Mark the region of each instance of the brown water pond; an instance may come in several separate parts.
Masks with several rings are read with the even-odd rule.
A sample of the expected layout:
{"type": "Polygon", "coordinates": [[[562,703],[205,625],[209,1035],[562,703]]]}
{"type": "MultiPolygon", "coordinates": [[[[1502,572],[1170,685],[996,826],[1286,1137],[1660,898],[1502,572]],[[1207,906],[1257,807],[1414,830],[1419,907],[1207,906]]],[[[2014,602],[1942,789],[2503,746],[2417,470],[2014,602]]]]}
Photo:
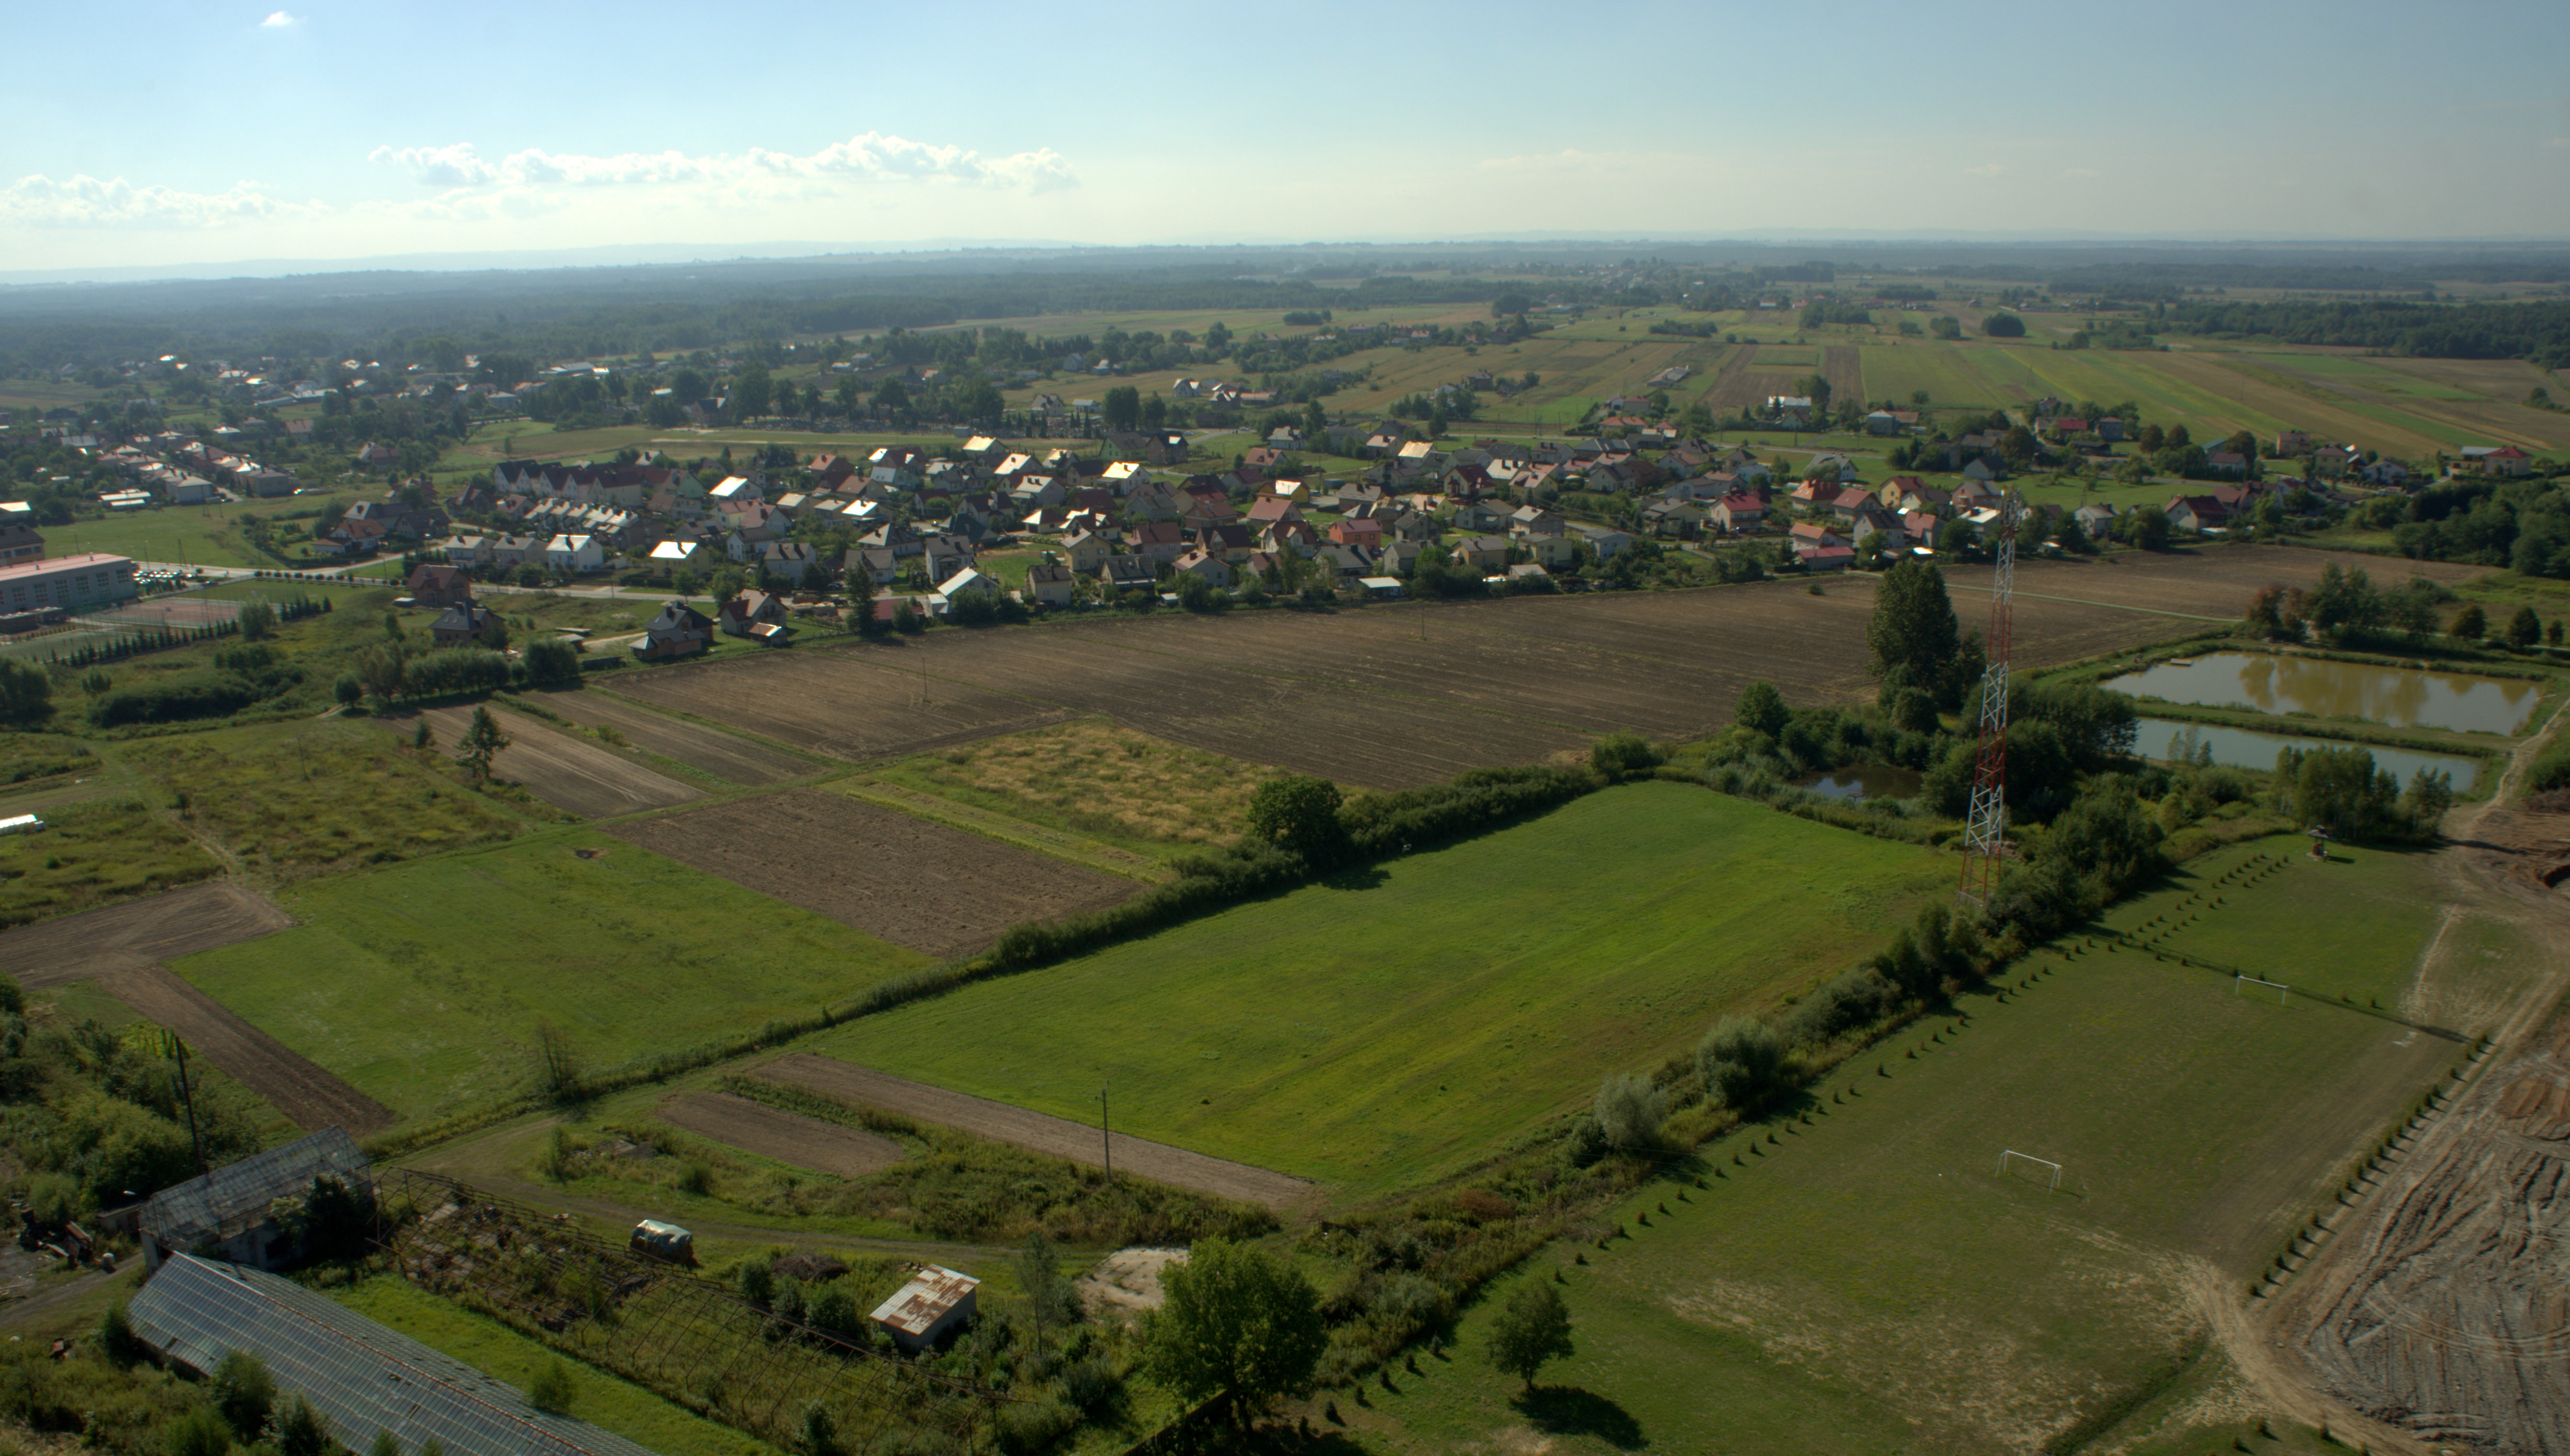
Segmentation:
{"type": "Polygon", "coordinates": [[[2393,727],[2426,727],[2507,735],[2523,729],[2542,691],[2540,683],[2260,653],[2226,652],[2167,662],[2102,682],[2105,688],[2175,703],[2242,708],[2269,713],[2360,719],[2393,727]]]}

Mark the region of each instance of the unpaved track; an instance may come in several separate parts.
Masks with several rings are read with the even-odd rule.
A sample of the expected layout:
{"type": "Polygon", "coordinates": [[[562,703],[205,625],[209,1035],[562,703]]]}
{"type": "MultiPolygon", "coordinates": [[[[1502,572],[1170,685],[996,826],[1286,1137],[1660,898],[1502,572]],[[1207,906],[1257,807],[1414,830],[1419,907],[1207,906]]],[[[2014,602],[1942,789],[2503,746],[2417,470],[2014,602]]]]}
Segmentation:
{"type": "MultiPolygon", "coordinates": [[[[1094,1127],[885,1074],[827,1057],[797,1052],[751,1070],[747,1075],[957,1129],[1089,1166],[1101,1165],[1103,1141],[1094,1127]]],[[[1312,1182],[1116,1133],[1111,1142],[1114,1167],[1152,1181],[1280,1210],[1303,1201],[1317,1190],[1312,1182]]]]}
{"type": "Polygon", "coordinates": [[[0,932],[0,966],[28,987],[55,986],[232,943],[292,925],[291,917],[261,896],[228,882],[208,882],[0,932]]]}
{"type": "MultiPolygon", "coordinates": [[[[603,818],[683,803],[704,797],[705,790],[671,780],[610,750],[545,725],[539,718],[504,711],[496,717],[513,742],[495,757],[492,772],[496,777],[518,783],[547,802],[582,817],[603,818]]],[[[441,751],[451,754],[471,724],[472,709],[449,707],[388,715],[382,721],[406,737],[416,716],[430,722],[441,751]]]]}
{"type": "Polygon", "coordinates": [[[726,1093],[686,1093],[663,1099],[654,1113],[661,1121],[712,1141],[782,1163],[844,1178],[862,1177],[903,1160],[901,1146],[880,1136],[809,1118],[726,1093]]]}
{"type": "Polygon", "coordinates": [[[2570,1456],[2570,1271],[2560,1253],[2570,1242],[2570,1022],[2547,1019],[2570,982],[2570,908],[2544,877],[2570,859],[2570,820],[2509,805],[2543,736],[2525,739],[2491,801],[2454,812],[2440,859],[2457,909],[2509,921],[2526,944],[2530,961],[2505,1004],[2467,989],[2470,965],[2430,954],[2410,1007],[2481,1011],[2496,1048],[2447,1112],[2432,1119],[2270,1308],[2248,1311],[2234,1354],[2271,1397],[2300,1420],[2334,1409],[2363,1411],[2366,1421],[2333,1423],[2383,1451],[2431,1452],[2454,1446],[2546,1456],[2570,1456]]]}
{"type": "Polygon", "coordinates": [[[99,977],[100,985],[149,1020],[177,1032],[194,1052],[263,1097],[306,1133],[336,1126],[357,1137],[391,1124],[391,1112],[349,1085],[279,1043],[162,965],[150,964],[111,971],[99,977]]]}

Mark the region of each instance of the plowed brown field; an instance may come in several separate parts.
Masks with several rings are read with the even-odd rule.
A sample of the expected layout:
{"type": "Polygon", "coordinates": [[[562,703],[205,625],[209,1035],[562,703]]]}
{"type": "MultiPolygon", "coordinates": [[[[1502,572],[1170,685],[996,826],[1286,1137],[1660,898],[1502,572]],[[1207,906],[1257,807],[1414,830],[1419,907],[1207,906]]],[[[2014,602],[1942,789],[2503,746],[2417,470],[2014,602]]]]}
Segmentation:
{"type": "MultiPolygon", "coordinates": [[[[1277,611],[1101,620],[1029,630],[940,631],[894,644],[776,654],[629,677],[621,692],[853,760],[912,753],[1077,714],[1098,714],[1167,740],[1369,788],[1406,788],[1486,765],[1530,763],[1621,728],[1681,737],[1727,721],[1741,687],[1763,677],[1797,704],[1853,701],[1870,692],[1864,640],[1876,583],[1863,575],[1826,580],[1818,596],[1799,582],[1452,604],[1416,603],[1324,614],[1277,611]]],[[[2030,560],[2018,568],[2017,660],[2036,667],[2156,641],[2238,614],[2260,585],[2314,581],[2330,555],[2285,547],[2214,546],[2196,552],[2095,562],[2030,560]]],[[[1950,573],[1957,613],[1976,628],[1986,614],[1986,568],[1965,566],[1950,573]]],[[[2411,563],[2342,556],[2389,577],[2408,573],[2411,563]]],[[[2475,574],[2477,568],[2424,564],[2413,568],[2447,581],[2475,574]]]]}
{"type": "Polygon", "coordinates": [[[647,709],[603,690],[548,690],[536,700],[566,718],[586,726],[608,725],[635,745],[707,774],[739,785],[760,786],[812,772],[816,765],[765,744],[647,709]]]}
{"type": "Polygon", "coordinates": [[[293,919],[266,899],[236,885],[214,881],[0,932],[0,966],[28,987],[53,986],[221,946],[291,925],[293,919]]]}
{"type": "Polygon", "coordinates": [[[955,956],[983,949],[1011,924],[1102,909],[1144,889],[1137,881],[1105,875],[843,795],[801,787],[618,825],[607,831],[632,843],[887,940],[934,955],[955,956]]]}

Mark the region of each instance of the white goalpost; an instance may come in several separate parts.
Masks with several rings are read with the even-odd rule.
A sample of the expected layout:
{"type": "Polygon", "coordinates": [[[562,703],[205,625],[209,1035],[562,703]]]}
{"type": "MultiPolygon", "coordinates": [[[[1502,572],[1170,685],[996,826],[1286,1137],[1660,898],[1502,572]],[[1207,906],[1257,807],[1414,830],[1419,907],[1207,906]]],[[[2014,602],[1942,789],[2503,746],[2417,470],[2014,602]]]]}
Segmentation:
{"type": "Polygon", "coordinates": [[[2048,1191],[2058,1191],[2063,1171],[2060,1164],[2009,1149],[2002,1149],[1994,1172],[1999,1175],[2005,1175],[2011,1159],[2024,1161],[2049,1170],[2048,1191]]]}
{"type": "Polygon", "coordinates": [[[2279,990],[2279,1005],[2288,1004],[2289,985],[2248,976],[2235,972],[2235,996],[2240,995],[2243,984],[2255,984],[2279,990]]]}

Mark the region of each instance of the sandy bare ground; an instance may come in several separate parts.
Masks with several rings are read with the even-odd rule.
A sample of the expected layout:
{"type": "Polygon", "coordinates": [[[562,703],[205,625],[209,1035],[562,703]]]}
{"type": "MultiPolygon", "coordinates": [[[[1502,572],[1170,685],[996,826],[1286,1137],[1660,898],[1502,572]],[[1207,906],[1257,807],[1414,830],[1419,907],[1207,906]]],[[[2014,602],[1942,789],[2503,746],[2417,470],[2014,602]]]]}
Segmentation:
{"type": "MultiPolygon", "coordinates": [[[[748,1075],[953,1128],[1092,1167],[1102,1165],[1105,1145],[1094,1127],[877,1072],[828,1057],[798,1052],[750,1070],[748,1075]]],[[[1309,1181],[1115,1133],[1111,1145],[1114,1168],[1153,1181],[1280,1210],[1308,1198],[1317,1188],[1309,1181]]]]}
{"type": "MultiPolygon", "coordinates": [[[[531,716],[502,711],[496,717],[513,741],[494,759],[493,776],[519,784],[552,805],[583,817],[603,818],[683,803],[704,797],[704,790],[671,780],[604,747],[553,729],[531,716]]],[[[442,752],[452,753],[471,724],[472,708],[446,707],[387,715],[380,721],[407,738],[415,716],[428,719],[442,752]]]]}
{"type": "Polygon", "coordinates": [[[584,688],[548,690],[535,699],[545,707],[585,726],[610,725],[633,744],[728,782],[748,786],[761,786],[813,772],[818,765],[762,743],[651,710],[606,692],[584,688]]]}
{"type": "Polygon", "coordinates": [[[1092,1314],[1156,1309],[1165,1301],[1162,1274],[1171,1265],[1184,1264],[1189,1256],[1186,1249],[1132,1248],[1111,1253],[1075,1281],[1076,1290],[1092,1314]]]}
{"type": "Polygon", "coordinates": [[[616,837],[892,942],[934,955],[961,956],[987,947],[1011,924],[1103,909],[1141,892],[1142,885],[842,795],[805,786],[611,826],[616,837]]]}
{"type": "Polygon", "coordinates": [[[292,924],[291,917],[261,896],[228,882],[208,882],[0,932],[0,966],[29,987],[53,986],[137,967],[254,937],[292,924]]]}
{"type": "Polygon", "coordinates": [[[2455,811],[2442,857],[2453,908],[2509,921],[2528,947],[2502,995],[2489,989],[2490,971],[2432,946],[2405,1011],[2435,1014],[2491,1033],[2493,1052],[2449,1105],[2405,1129],[2390,1163],[2282,1292],[2265,1306],[2239,1311],[2236,1296],[2209,1300],[2227,1347],[2261,1391],[2296,1420],[2332,1419],[2334,1428],[2380,1451],[2432,1452],[2455,1447],[2550,1456],[2570,1452],[2570,1274],[2558,1252],[2570,1238],[2570,1022],[2551,1015],[2570,979],[2570,905],[2551,887],[2570,863],[2570,817],[2529,812],[2511,801],[2541,738],[2525,739],[2492,801],[2455,811]]]}
{"type": "Polygon", "coordinates": [[[686,1093],[664,1099],[654,1113],[663,1122],[727,1146],[790,1165],[845,1178],[861,1177],[903,1160],[903,1151],[889,1139],[788,1112],[725,1093],[686,1093]]]}

